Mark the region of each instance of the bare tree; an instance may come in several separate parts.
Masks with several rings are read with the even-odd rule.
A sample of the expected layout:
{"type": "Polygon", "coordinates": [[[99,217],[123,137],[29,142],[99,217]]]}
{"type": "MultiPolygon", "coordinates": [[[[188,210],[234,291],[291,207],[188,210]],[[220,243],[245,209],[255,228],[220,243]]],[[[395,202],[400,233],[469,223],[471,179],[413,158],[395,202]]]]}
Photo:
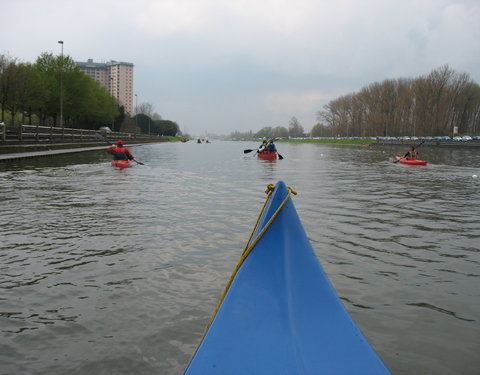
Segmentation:
{"type": "Polygon", "coordinates": [[[140,113],[152,118],[153,110],[153,106],[152,104],[147,102],[142,102],[138,107],[138,113],[140,113]]]}
{"type": "Polygon", "coordinates": [[[304,129],[303,128],[295,117],[292,117],[289,123],[289,136],[292,137],[302,137],[304,133],[304,129]]]}
{"type": "Polygon", "coordinates": [[[415,79],[408,79],[386,80],[381,83],[374,83],[361,89],[358,93],[345,95],[329,102],[321,111],[317,112],[317,119],[327,124],[335,135],[348,136],[359,136],[440,135],[449,133],[457,126],[460,132],[475,133],[479,128],[480,86],[469,78],[468,74],[455,72],[446,65],[433,71],[429,75],[415,79]]]}

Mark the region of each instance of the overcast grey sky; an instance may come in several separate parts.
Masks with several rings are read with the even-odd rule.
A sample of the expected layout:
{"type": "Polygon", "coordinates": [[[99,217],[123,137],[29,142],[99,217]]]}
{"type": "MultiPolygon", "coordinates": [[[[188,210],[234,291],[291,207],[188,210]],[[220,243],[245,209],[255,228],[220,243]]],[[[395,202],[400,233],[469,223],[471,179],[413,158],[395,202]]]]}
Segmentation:
{"type": "Polygon", "coordinates": [[[114,60],[134,63],[134,91],[138,96],[138,103],[149,102],[163,118],[177,122],[182,130],[195,135],[202,135],[208,132],[227,134],[233,131],[257,131],[266,126],[287,126],[294,115],[307,132],[316,124],[316,112],[331,100],[343,95],[354,92],[371,83],[393,78],[418,77],[446,64],[456,71],[468,73],[473,80],[480,84],[480,0],[270,0],[81,0],[0,0],[0,53],[33,63],[42,52],[60,53],[59,39],[64,41],[64,52],[76,61],[85,61],[90,58],[97,62],[114,60]]]}

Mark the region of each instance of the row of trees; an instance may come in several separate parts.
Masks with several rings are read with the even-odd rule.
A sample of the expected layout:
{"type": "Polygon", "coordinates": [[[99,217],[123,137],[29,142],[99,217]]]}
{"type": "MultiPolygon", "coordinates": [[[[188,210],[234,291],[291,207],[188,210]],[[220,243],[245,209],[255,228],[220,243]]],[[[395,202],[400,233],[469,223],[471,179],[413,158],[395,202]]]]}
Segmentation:
{"type": "Polygon", "coordinates": [[[429,75],[413,79],[406,79],[386,80],[381,83],[374,83],[362,89],[357,93],[345,95],[329,102],[317,115],[320,123],[315,130],[321,133],[337,136],[400,136],[404,135],[427,136],[447,135],[455,131],[460,134],[474,134],[480,132],[480,86],[470,79],[469,75],[465,73],[457,73],[446,65],[433,71],[429,75]]]}
{"type": "Polygon", "coordinates": [[[291,137],[289,138],[304,137],[304,128],[295,117],[292,117],[289,123],[288,129],[282,126],[274,127],[264,127],[259,131],[255,133],[251,132],[244,133],[237,131],[230,134],[229,138],[234,139],[245,139],[262,138],[269,139],[280,138],[284,138],[291,137]]]}
{"type": "Polygon", "coordinates": [[[180,129],[177,123],[169,120],[164,120],[158,113],[154,111],[154,107],[151,103],[145,102],[139,105],[137,109],[137,115],[134,117],[136,125],[137,125],[142,133],[153,134],[166,135],[171,136],[180,135],[181,133],[180,129]]]}
{"type": "Polygon", "coordinates": [[[0,55],[0,122],[6,122],[12,125],[19,121],[23,123],[45,125],[73,127],[82,129],[97,129],[101,126],[110,125],[117,131],[136,132],[165,135],[176,135],[180,131],[178,125],[172,121],[164,120],[157,113],[153,113],[153,106],[148,103],[141,104],[135,118],[126,113],[123,106],[93,79],[80,70],[72,58],[68,56],[55,56],[50,53],[43,53],[37,59],[35,63],[26,63],[18,61],[5,55],[0,55]],[[60,117],[64,120],[60,124],[60,117]]]}
{"type": "Polygon", "coordinates": [[[16,59],[10,59],[4,55],[0,55],[0,91],[1,121],[4,122],[9,114],[11,124],[15,124],[15,120],[20,115],[23,124],[27,117],[29,125],[34,120],[42,125],[50,124],[92,129],[99,125],[104,125],[120,115],[120,110],[117,102],[109,93],[88,76],[81,71],[70,56],[55,56],[50,53],[44,53],[33,63],[16,62],[16,59]],[[59,120],[61,112],[63,112],[63,125],[59,120]],[[63,111],[59,108],[62,101],[63,111]]]}
{"type": "MultiPolygon", "coordinates": [[[[455,129],[458,134],[480,134],[480,86],[469,78],[469,74],[456,72],[447,65],[433,71],[428,75],[413,79],[402,78],[375,83],[363,88],[357,93],[345,95],[331,101],[317,112],[318,123],[311,128],[310,135],[314,137],[336,137],[405,136],[434,136],[452,134],[455,129]]],[[[256,133],[251,132],[247,133],[235,132],[230,134],[230,138],[241,139],[262,138],[303,137],[303,128],[293,116],[288,129],[284,127],[265,127],[256,133]]]]}
{"type": "Polygon", "coordinates": [[[154,119],[143,113],[140,113],[135,116],[135,120],[141,132],[147,134],[155,134],[173,136],[181,134],[178,124],[172,121],[159,118],[154,119]]]}

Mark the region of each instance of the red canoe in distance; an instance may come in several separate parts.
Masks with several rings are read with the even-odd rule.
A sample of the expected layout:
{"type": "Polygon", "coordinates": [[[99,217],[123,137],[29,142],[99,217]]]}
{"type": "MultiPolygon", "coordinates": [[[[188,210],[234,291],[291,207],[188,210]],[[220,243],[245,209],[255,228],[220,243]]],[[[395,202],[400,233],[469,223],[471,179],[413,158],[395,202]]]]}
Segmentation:
{"type": "Polygon", "coordinates": [[[277,152],[275,151],[271,151],[263,150],[265,151],[261,151],[257,152],[257,157],[263,160],[276,160],[277,158],[277,152]]]}

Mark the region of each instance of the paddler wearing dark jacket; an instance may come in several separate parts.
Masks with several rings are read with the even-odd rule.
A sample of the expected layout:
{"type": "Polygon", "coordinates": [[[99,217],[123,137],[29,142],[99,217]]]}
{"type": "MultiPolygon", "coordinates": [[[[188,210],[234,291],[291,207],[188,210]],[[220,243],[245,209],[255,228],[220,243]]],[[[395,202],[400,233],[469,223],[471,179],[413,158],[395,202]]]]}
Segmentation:
{"type": "Polygon", "coordinates": [[[271,152],[275,152],[276,150],[277,152],[276,147],[273,140],[270,140],[267,146],[267,149],[271,152]]]}
{"type": "Polygon", "coordinates": [[[112,145],[111,147],[107,149],[107,153],[112,154],[115,161],[116,160],[133,160],[134,158],[132,154],[130,152],[124,145],[122,140],[118,140],[116,145],[112,145]]]}

